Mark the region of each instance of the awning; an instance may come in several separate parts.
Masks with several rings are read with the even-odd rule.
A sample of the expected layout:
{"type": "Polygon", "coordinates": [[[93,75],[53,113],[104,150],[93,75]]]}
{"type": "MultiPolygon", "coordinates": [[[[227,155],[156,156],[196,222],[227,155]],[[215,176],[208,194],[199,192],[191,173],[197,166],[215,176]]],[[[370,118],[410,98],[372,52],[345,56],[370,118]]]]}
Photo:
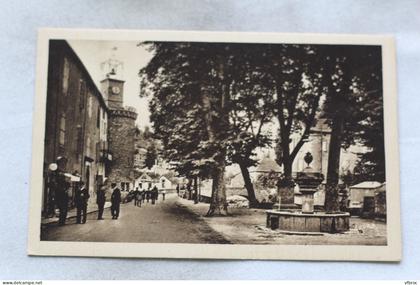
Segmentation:
{"type": "Polygon", "coordinates": [[[78,176],[73,175],[69,173],[64,173],[65,176],[69,178],[70,178],[71,182],[80,182],[81,178],[78,176]]]}

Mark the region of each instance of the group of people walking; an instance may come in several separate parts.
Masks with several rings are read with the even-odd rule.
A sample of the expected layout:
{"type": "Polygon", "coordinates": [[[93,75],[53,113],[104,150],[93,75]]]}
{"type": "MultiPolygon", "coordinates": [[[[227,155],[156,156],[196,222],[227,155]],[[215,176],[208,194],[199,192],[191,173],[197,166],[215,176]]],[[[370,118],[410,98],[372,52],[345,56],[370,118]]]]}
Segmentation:
{"type": "MultiPolygon", "coordinates": [[[[58,225],[65,225],[68,213],[69,193],[69,187],[65,180],[64,175],[58,174],[56,194],[56,203],[59,210],[59,218],[58,225]]],[[[76,208],[76,224],[85,224],[87,219],[87,208],[90,195],[88,190],[84,182],[80,182],[78,187],[75,192],[74,200],[76,208]]],[[[120,211],[121,196],[121,192],[116,183],[112,183],[111,186],[112,190],[111,199],[111,211],[112,219],[118,219],[120,211]]],[[[103,220],[103,216],[106,199],[106,185],[102,185],[97,191],[96,202],[98,209],[98,213],[97,220],[103,220]]]]}
{"type": "MultiPolygon", "coordinates": [[[[87,213],[87,207],[88,201],[90,197],[89,193],[85,186],[84,182],[80,182],[80,186],[76,192],[75,198],[76,208],[77,208],[76,221],[78,223],[86,223],[87,213]]],[[[111,199],[111,211],[112,219],[118,219],[120,211],[121,196],[121,192],[116,183],[112,183],[111,186],[112,190],[111,199]]],[[[96,202],[98,206],[98,213],[97,220],[103,220],[103,216],[106,199],[106,186],[105,184],[98,188],[96,202]]]]}
{"type": "MultiPolygon", "coordinates": [[[[87,220],[88,203],[90,198],[89,190],[84,181],[79,182],[72,197],[70,185],[68,175],[64,171],[67,160],[63,157],[58,157],[55,169],[53,168],[50,176],[49,187],[54,195],[52,196],[54,199],[52,205],[54,205],[52,209],[47,211],[54,213],[55,205],[59,210],[59,225],[64,225],[67,219],[69,203],[73,197],[76,209],[76,224],[85,224],[87,220]]],[[[148,203],[155,204],[161,193],[164,202],[166,193],[164,189],[160,193],[156,185],[146,190],[140,190],[137,188],[134,192],[134,205],[140,207],[142,203],[148,203]]],[[[96,202],[98,209],[97,220],[104,220],[103,216],[105,205],[107,199],[106,194],[109,187],[108,181],[106,179],[98,188],[96,198],[96,202]]],[[[116,183],[111,183],[112,194],[110,198],[111,204],[111,213],[112,219],[118,219],[120,212],[120,205],[122,202],[122,194],[116,183]]]]}
{"type": "MultiPolygon", "coordinates": [[[[152,204],[155,204],[157,200],[158,202],[159,193],[158,189],[155,185],[153,188],[149,188],[148,190],[139,190],[137,187],[136,189],[133,194],[134,194],[134,205],[140,207],[141,207],[141,204],[147,202],[148,204],[150,200],[152,204]]],[[[161,193],[162,195],[162,199],[164,202],[166,193],[164,189],[161,193]]]]}

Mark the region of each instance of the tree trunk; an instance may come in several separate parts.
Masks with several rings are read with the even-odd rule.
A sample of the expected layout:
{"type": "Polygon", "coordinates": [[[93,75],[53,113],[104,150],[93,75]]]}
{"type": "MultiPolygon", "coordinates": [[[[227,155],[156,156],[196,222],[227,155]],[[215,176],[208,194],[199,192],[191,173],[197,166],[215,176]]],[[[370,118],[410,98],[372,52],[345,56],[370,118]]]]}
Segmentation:
{"type": "Polygon", "coordinates": [[[329,149],[328,163],[327,176],[326,191],[325,196],[325,209],[327,213],[335,212],[339,211],[338,190],[339,174],[340,159],[341,147],[341,139],[342,135],[344,118],[342,114],[344,112],[337,111],[336,117],[333,121],[329,149]]]}
{"type": "Polygon", "coordinates": [[[280,132],[279,136],[281,140],[280,147],[281,147],[282,159],[283,169],[286,179],[291,180],[292,176],[292,166],[293,160],[290,155],[290,144],[289,146],[290,140],[290,132],[286,132],[285,130],[280,130],[280,132]]]}
{"type": "MultiPolygon", "coordinates": [[[[226,163],[225,161],[226,155],[226,148],[221,147],[217,150],[218,152],[215,158],[215,169],[213,170],[212,179],[213,180],[212,187],[212,192],[209,210],[208,209],[207,216],[222,215],[227,215],[227,209],[226,194],[225,181],[224,179],[226,163]]],[[[210,99],[208,93],[207,95],[208,90],[203,89],[202,92],[202,102],[205,113],[206,125],[208,135],[208,139],[211,144],[215,143],[217,139],[217,131],[214,125],[212,112],[210,99]]]]}
{"type": "Polygon", "coordinates": [[[194,203],[197,204],[199,199],[198,190],[198,185],[197,181],[198,179],[196,175],[194,178],[194,183],[193,187],[194,191],[194,203]]]}
{"type": "Polygon", "coordinates": [[[190,200],[191,200],[191,195],[192,189],[191,191],[192,181],[194,181],[190,178],[188,178],[187,189],[188,194],[187,195],[187,199],[190,200]]]}
{"type": "Polygon", "coordinates": [[[283,160],[283,168],[284,174],[287,180],[292,180],[292,166],[293,160],[292,162],[289,156],[288,158],[283,160]]]}
{"type": "Polygon", "coordinates": [[[281,144],[282,160],[284,176],[285,181],[278,185],[278,189],[279,203],[287,208],[294,205],[294,187],[291,186],[292,176],[292,169],[293,159],[290,154],[290,150],[289,141],[290,132],[284,132],[280,134],[281,140],[281,144]]]}
{"type": "Polygon", "coordinates": [[[244,181],[248,196],[249,204],[250,208],[256,207],[258,204],[258,202],[256,198],[254,189],[250,176],[249,171],[246,165],[242,163],[239,163],[239,164],[244,181]]]}
{"type": "Polygon", "coordinates": [[[225,174],[225,161],[223,155],[223,160],[220,160],[217,166],[214,170],[212,177],[213,182],[212,185],[212,194],[211,198],[210,207],[207,213],[207,216],[216,216],[214,215],[226,216],[228,212],[227,209],[226,193],[225,180],[224,178],[225,174]]]}

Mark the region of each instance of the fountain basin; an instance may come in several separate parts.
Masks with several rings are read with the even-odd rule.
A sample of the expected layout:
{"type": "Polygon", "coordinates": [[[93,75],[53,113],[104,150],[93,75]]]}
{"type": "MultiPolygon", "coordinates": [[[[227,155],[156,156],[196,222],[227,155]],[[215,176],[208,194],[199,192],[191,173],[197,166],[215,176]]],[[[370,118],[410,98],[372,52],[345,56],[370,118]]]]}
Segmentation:
{"type": "Polygon", "coordinates": [[[310,213],[296,212],[272,210],[266,211],[267,217],[267,227],[274,229],[279,229],[284,231],[297,232],[320,232],[335,233],[344,232],[349,230],[349,223],[350,213],[341,212],[339,213],[332,213],[318,212],[310,213]]]}

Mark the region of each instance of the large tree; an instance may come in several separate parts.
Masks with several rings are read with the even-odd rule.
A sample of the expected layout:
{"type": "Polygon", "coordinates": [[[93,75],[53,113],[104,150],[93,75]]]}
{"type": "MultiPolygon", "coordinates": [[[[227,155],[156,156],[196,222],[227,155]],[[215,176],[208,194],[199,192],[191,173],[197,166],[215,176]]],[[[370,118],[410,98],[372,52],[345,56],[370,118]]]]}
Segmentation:
{"type": "MultiPolygon", "coordinates": [[[[339,211],[338,195],[338,191],[340,156],[342,147],[347,147],[356,142],[367,143],[366,138],[372,136],[376,139],[383,134],[382,116],[382,103],[380,98],[382,93],[381,58],[380,47],[368,46],[334,46],[329,48],[326,64],[329,70],[328,92],[324,106],[324,116],[327,118],[331,128],[331,136],[329,149],[325,206],[327,212],[339,211]],[[378,101],[373,104],[378,108],[373,109],[367,102],[371,102],[370,97],[373,94],[379,94],[378,101]],[[375,123],[372,123],[372,113],[375,113],[375,123]],[[376,129],[380,134],[371,133],[376,129]]],[[[383,143],[383,136],[379,144],[383,143]]]]}
{"type": "Polygon", "coordinates": [[[165,158],[178,161],[177,167],[179,172],[187,176],[211,177],[213,181],[211,202],[208,214],[226,214],[227,210],[225,182],[224,183],[225,168],[228,164],[238,163],[241,168],[251,205],[256,205],[254,190],[249,176],[248,167],[255,164],[255,148],[267,146],[270,142],[267,134],[263,132],[263,126],[271,120],[271,108],[268,103],[272,97],[268,89],[256,83],[257,79],[262,76],[262,72],[256,73],[255,58],[260,52],[259,45],[192,43],[152,43],[151,46],[154,56],[150,62],[140,73],[142,77],[142,95],[151,95],[151,119],[154,124],[156,135],[163,141],[165,158]]]}
{"type": "Polygon", "coordinates": [[[226,195],[224,181],[224,176],[226,164],[227,146],[226,142],[229,132],[225,131],[228,124],[229,90],[230,78],[225,74],[227,60],[224,46],[218,45],[210,47],[199,43],[152,43],[150,49],[154,52],[154,56],[147,66],[141,71],[143,95],[150,94],[152,98],[150,103],[151,119],[154,125],[156,136],[162,140],[164,148],[164,155],[167,159],[176,161],[180,172],[189,176],[202,175],[209,176],[213,179],[212,198],[208,215],[227,213],[226,195]]]}
{"type": "Polygon", "coordinates": [[[231,88],[231,99],[232,107],[230,111],[230,128],[232,132],[232,139],[230,142],[228,150],[228,156],[231,161],[238,164],[240,168],[251,207],[257,206],[258,202],[255,195],[255,191],[248,168],[257,164],[257,158],[256,153],[257,149],[271,146],[272,142],[272,134],[270,130],[267,126],[272,122],[273,117],[274,95],[272,87],[267,82],[267,77],[263,68],[261,68],[261,61],[264,56],[267,49],[267,45],[250,45],[236,46],[243,48],[235,54],[236,64],[236,68],[233,75],[233,82],[231,88]]]}
{"type": "Polygon", "coordinates": [[[277,120],[279,128],[277,139],[276,153],[277,157],[276,161],[283,166],[285,176],[287,180],[291,180],[293,162],[297,154],[305,142],[309,134],[310,130],[316,122],[318,112],[321,99],[325,92],[326,71],[323,63],[324,51],[321,47],[313,45],[278,44],[264,45],[264,49],[257,58],[256,66],[261,74],[260,79],[260,84],[270,91],[265,99],[269,100],[268,106],[270,106],[273,114],[277,120]],[[292,134],[299,134],[299,139],[295,146],[291,148],[291,138],[292,134]]]}

